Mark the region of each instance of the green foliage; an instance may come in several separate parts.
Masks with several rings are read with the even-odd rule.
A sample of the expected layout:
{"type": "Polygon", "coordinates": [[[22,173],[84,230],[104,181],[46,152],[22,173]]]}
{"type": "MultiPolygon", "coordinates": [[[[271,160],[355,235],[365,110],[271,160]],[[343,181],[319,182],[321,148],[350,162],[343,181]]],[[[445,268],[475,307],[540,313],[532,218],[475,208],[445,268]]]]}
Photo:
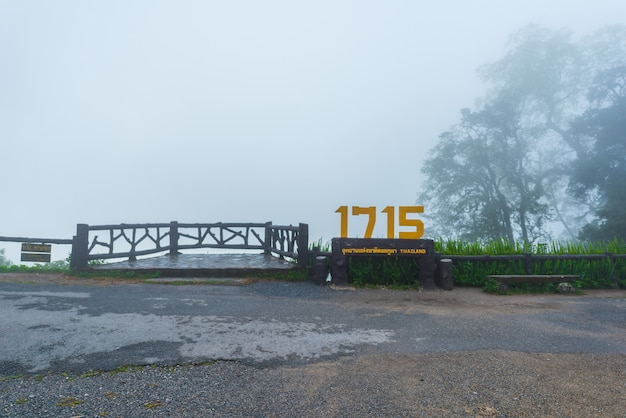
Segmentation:
{"type": "Polygon", "coordinates": [[[0,267],[10,266],[12,264],[10,260],[5,256],[5,249],[0,249],[0,267]]]}
{"type": "Polygon", "coordinates": [[[319,238],[318,241],[310,243],[309,246],[309,251],[314,251],[312,250],[316,249],[322,252],[330,252],[331,250],[331,244],[329,241],[323,242],[323,238],[319,238]]]}
{"type": "Polygon", "coordinates": [[[62,397],[56,404],[57,406],[64,407],[72,407],[80,405],[84,403],[86,401],[73,397],[62,397]]]}
{"type": "Polygon", "coordinates": [[[350,283],[357,286],[386,286],[403,289],[412,288],[419,288],[419,263],[418,258],[386,257],[348,257],[348,275],[350,279],[350,283]]]}
{"type": "MultiPolygon", "coordinates": [[[[484,243],[470,243],[459,240],[435,241],[436,251],[444,255],[522,255],[526,253],[545,255],[603,255],[607,253],[620,254],[626,254],[626,244],[616,240],[596,243],[586,242],[552,242],[548,244],[534,244],[510,243],[502,240],[484,243]]],[[[582,279],[573,285],[578,289],[585,288],[590,289],[614,287],[614,276],[619,287],[626,288],[626,258],[615,258],[612,266],[607,258],[593,260],[567,259],[556,259],[534,260],[532,274],[539,275],[579,275],[582,279]]],[[[525,271],[523,260],[493,260],[491,261],[455,261],[453,267],[453,276],[455,284],[461,286],[470,286],[485,287],[493,290],[494,284],[486,281],[486,275],[524,275],[525,271]]],[[[516,286],[530,292],[535,291],[553,290],[554,284],[542,285],[532,285],[524,284],[516,286]]]]}
{"type": "Polygon", "coordinates": [[[71,275],[82,278],[99,278],[128,279],[144,280],[146,279],[157,278],[161,276],[161,272],[158,271],[149,273],[142,274],[138,274],[134,271],[112,270],[100,270],[96,271],[90,271],[72,272],[71,275]]]}
{"type": "Polygon", "coordinates": [[[626,98],[626,65],[610,72],[610,74],[599,83],[602,87],[599,93],[597,108],[589,109],[572,124],[572,129],[580,140],[589,143],[589,152],[579,158],[574,164],[574,174],[569,188],[582,200],[597,195],[599,201],[596,213],[598,219],[586,226],[580,236],[589,239],[611,239],[615,237],[626,240],[626,193],[623,183],[626,173],[626,98]]]}
{"type": "Polygon", "coordinates": [[[64,266],[60,266],[55,263],[47,263],[43,264],[36,264],[32,266],[22,265],[10,265],[0,266],[0,273],[27,273],[31,272],[42,273],[64,273],[68,272],[68,268],[64,266]]]}
{"type": "Polygon", "coordinates": [[[500,285],[498,281],[494,279],[490,279],[488,280],[487,280],[484,287],[484,291],[488,293],[495,294],[502,294],[501,290],[500,285]]]}
{"type": "Polygon", "coordinates": [[[296,267],[286,271],[274,272],[262,272],[251,275],[256,278],[263,279],[272,279],[290,281],[306,281],[308,278],[308,273],[306,269],[302,269],[296,267]]]}
{"type": "Polygon", "coordinates": [[[0,248],[0,273],[20,273],[27,272],[50,273],[65,273],[69,271],[69,256],[64,260],[58,260],[47,263],[40,263],[32,265],[14,265],[4,257],[4,250],[0,248]]]}
{"type": "Polygon", "coordinates": [[[572,239],[576,239],[579,229],[593,217],[599,218],[585,230],[586,238],[612,238],[617,228],[626,232],[626,194],[622,185],[626,166],[624,162],[624,116],[626,89],[626,26],[610,26],[579,40],[573,39],[570,33],[531,25],[511,36],[506,54],[499,60],[482,68],[481,75],[490,88],[473,109],[462,109],[459,122],[440,135],[440,140],[422,166],[425,181],[418,202],[428,208],[424,215],[437,234],[471,241],[502,239],[532,242],[551,238],[547,225],[553,221],[559,221],[572,239]],[[589,199],[573,194],[567,187],[577,167],[581,170],[578,183],[589,199]],[[621,101],[608,105],[607,92],[620,96],[621,101]],[[601,231],[608,234],[589,234],[601,231]]]}
{"type": "Polygon", "coordinates": [[[80,374],[80,378],[86,378],[98,376],[104,373],[105,372],[101,370],[97,370],[91,369],[89,370],[81,375],[80,374]]]}
{"type": "MultiPolygon", "coordinates": [[[[626,254],[626,244],[616,240],[598,243],[580,242],[557,242],[532,244],[528,243],[511,243],[505,240],[499,240],[481,243],[458,240],[436,240],[434,250],[444,256],[472,256],[521,255],[528,253],[536,255],[587,255],[626,254]]],[[[606,256],[599,259],[588,260],[572,259],[554,259],[534,260],[532,275],[575,275],[582,278],[572,283],[576,289],[613,288],[615,281],[619,287],[626,288],[626,258],[615,258],[612,265],[606,256]]],[[[419,288],[419,258],[348,256],[348,273],[350,284],[357,286],[385,286],[402,289],[419,288]]],[[[455,286],[466,286],[481,287],[491,293],[507,293],[511,292],[542,293],[555,291],[557,284],[553,283],[541,284],[520,284],[510,285],[508,290],[501,289],[497,281],[485,279],[490,275],[522,275],[526,273],[523,259],[515,260],[494,259],[487,261],[453,261],[453,278],[455,286]]]]}
{"type": "Polygon", "coordinates": [[[144,367],[146,366],[142,366],[127,364],[120,366],[116,369],[109,371],[109,375],[113,376],[122,373],[134,371],[140,371],[146,368],[144,367]]]}

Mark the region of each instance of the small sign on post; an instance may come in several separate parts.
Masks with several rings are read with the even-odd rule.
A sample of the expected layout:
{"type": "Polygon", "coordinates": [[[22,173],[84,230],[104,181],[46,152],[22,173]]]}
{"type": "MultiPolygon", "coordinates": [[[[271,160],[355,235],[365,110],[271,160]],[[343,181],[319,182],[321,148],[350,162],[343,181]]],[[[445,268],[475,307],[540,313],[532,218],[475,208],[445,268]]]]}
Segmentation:
{"type": "Polygon", "coordinates": [[[21,250],[21,262],[51,262],[51,253],[52,245],[48,244],[40,244],[22,243],[21,250]]]}

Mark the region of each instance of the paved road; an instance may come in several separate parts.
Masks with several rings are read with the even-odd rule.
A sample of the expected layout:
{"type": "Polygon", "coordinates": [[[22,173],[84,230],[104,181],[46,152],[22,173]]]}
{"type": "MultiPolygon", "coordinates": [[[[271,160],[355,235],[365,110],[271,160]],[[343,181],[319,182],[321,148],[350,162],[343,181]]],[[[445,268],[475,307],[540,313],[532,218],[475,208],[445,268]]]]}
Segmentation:
{"type": "Polygon", "coordinates": [[[626,292],[618,291],[588,296],[523,296],[507,297],[487,295],[476,289],[430,292],[371,290],[338,290],[306,283],[260,282],[245,286],[134,284],[101,286],[13,283],[0,283],[0,375],[57,371],[111,370],[125,364],[181,364],[217,359],[230,359],[256,364],[301,364],[348,355],[379,353],[435,353],[499,348],[527,352],[578,353],[626,353],[626,292]]]}

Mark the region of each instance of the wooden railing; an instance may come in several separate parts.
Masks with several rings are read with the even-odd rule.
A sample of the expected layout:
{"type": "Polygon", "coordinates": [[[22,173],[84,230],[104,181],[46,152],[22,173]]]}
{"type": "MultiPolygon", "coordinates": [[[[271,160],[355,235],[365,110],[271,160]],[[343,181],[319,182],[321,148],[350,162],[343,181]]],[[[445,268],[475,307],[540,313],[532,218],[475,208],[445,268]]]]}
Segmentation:
{"type": "MultiPolygon", "coordinates": [[[[507,255],[457,255],[437,254],[437,260],[446,259],[450,259],[454,262],[472,261],[473,262],[496,262],[523,261],[524,267],[524,271],[526,275],[532,275],[534,271],[534,267],[535,263],[548,260],[554,261],[557,260],[587,260],[600,262],[603,261],[608,261],[610,266],[609,270],[613,272],[613,266],[617,259],[626,259],[626,254],[616,254],[609,252],[601,254],[534,254],[530,253],[507,255]]],[[[614,287],[618,287],[617,278],[614,273],[610,278],[614,287]]]]}
{"type": "Polygon", "coordinates": [[[169,223],[94,225],[79,224],[73,241],[71,261],[73,269],[85,269],[91,260],[122,258],[127,258],[132,262],[140,256],[161,253],[178,254],[181,250],[209,248],[251,250],[262,250],[265,254],[291,258],[305,267],[308,262],[308,225],[302,223],[297,226],[286,226],[274,225],[270,222],[261,223],[182,223],[174,221],[169,223]]]}
{"type": "Polygon", "coordinates": [[[38,238],[16,237],[10,237],[0,236],[0,241],[8,242],[27,243],[53,244],[58,244],[69,245],[73,244],[73,239],[44,238],[38,238]]]}

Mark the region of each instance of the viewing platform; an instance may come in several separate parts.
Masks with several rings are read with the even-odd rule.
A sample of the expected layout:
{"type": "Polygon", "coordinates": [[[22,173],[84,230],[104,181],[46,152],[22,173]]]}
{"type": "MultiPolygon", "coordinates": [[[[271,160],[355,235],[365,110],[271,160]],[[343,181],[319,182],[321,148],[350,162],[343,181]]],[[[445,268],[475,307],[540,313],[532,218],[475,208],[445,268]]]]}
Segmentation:
{"type": "Polygon", "coordinates": [[[261,253],[226,253],[222,254],[184,254],[166,255],[129,261],[114,262],[103,264],[90,265],[92,271],[113,271],[125,273],[132,273],[144,275],[157,274],[161,277],[205,277],[209,278],[224,277],[249,277],[261,275],[273,275],[284,274],[299,267],[296,263],[274,256],[261,253]]]}

